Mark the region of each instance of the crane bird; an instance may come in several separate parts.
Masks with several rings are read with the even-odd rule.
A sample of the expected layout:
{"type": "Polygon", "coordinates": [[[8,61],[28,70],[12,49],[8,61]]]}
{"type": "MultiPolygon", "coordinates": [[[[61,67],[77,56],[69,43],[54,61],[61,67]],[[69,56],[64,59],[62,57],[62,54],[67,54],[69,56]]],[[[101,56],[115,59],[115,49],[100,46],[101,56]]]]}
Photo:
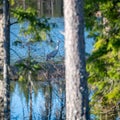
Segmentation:
{"type": "Polygon", "coordinates": [[[54,58],[57,54],[59,49],[59,45],[60,41],[58,39],[56,47],[53,51],[48,54],[47,53],[46,60],[47,61],[52,58],[54,58]]]}

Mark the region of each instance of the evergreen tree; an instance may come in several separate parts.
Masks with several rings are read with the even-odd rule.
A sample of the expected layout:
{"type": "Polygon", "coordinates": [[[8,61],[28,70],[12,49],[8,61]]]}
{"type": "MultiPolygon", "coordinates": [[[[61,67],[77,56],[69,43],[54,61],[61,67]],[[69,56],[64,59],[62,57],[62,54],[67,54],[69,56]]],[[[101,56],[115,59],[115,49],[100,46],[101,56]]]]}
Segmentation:
{"type": "Polygon", "coordinates": [[[93,1],[86,0],[86,8],[85,6],[86,14],[86,27],[90,32],[89,37],[93,37],[95,41],[93,51],[89,58],[87,62],[87,69],[89,73],[89,82],[94,93],[92,97],[91,104],[91,111],[103,120],[106,119],[116,119],[116,117],[119,111],[119,107],[120,95],[119,96],[120,90],[120,71],[119,73],[120,67],[120,21],[119,23],[120,17],[120,4],[119,0],[105,0],[107,1],[99,0],[100,1],[92,0],[93,1]],[[108,118],[105,117],[107,114],[108,118]]]}

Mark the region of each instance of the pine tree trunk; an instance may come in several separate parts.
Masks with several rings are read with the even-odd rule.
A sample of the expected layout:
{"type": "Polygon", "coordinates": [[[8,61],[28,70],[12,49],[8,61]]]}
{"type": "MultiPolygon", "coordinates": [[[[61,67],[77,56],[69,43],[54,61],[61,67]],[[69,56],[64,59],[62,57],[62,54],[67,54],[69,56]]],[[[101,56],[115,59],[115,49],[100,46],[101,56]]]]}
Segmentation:
{"type": "Polygon", "coordinates": [[[66,68],[65,73],[66,71],[66,120],[89,120],[89,113],[88,96],[88,92],[86,76],[86,72],[85,55],[85,51],[84,32],[84,22],[83,5],[84,1],[82,0],[64,0],[64,8],[65,26],[65,64],[66,68]]]}
{"type": "Polygon", "coordinates": [[[4,57],[3,44],[3,10],[1,8],[0,13],[0,75],[2,75],[3,67],[3,61],[4,57]]]}
{"type": "Polygon", "coordinates": [[[41,0],[37,0],[37,6],[38,14],[40,17],[41,9],[41,0]]]}
{"type": "Polygon", "coordinates": [[[51,3],[50,8],[51,6],[50,10],[51,8],[51,17],[55,16],[54,15],[54,0],[50,0],[50,5],[51,3]]]}
{"type": "Polygon", "coordinates": [[[40,0],[40,4],[41,2],[40,6],[41,4],[40,9],[41,16],[43,16],[43,10],[44,12],[43,8],[43,5],[44,1],[42,0],[40,0]]]}
{"type": "Polygon", "coordinates": [[[4,92],[3,89],[4,91],[3,82],[3,61],[4,57],[3,44],[3,9],[0,9],[0,120],[3,120],[4,118],[3,119],[4,115],[4,92]]]}
{"type": "Polygon", "coordinates": [[[3,46],[4,52],[4,67],[3,71],[4,87],[4,120],[10,120],[10,83],[8,70],[10,62],[10,57],[9,50],[10,44],[9,29],[9,18],[10,20],[9,15],[9,1],[7,0],[3,0],[3,27],[4,31],[3,34],[4,48],[3,46]]]}
{"type": "Polygon", "coordinates": [[[0,120],[4,120],[4,98],[3,100],[4,96],[3,92],[4,94],[3,89],[3,80],[0,80],[0,120]]]}
{"type": "Polygon", "coordinates": [[[22,0],[23,4],[23,8],[26,9],[26,4],[25,0],[22,0]]]}

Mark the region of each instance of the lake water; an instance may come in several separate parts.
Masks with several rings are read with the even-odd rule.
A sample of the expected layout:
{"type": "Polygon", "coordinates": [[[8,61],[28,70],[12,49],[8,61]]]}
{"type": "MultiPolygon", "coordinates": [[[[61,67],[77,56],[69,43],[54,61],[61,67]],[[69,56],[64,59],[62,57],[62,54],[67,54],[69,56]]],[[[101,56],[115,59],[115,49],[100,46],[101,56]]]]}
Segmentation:
{"type": "MultiPolygon", "coordinates": [[[[65,86],[63,80],[60,80],[60,82],[58,78],[55,83],[53,81],[52,83],[48,82],[34,82],[34,88],[32,95],[32,101],[33,105],[32,110],[33,120],[60,120],[65,119],[65,86]]],[[[60,40],[60,44],[59,51],[56,57],[56,59],[59,59],[64,58],[64,35],[59,31],[64,31],[64,21],[63,17],[61,18],[53,18],[49,21],[52,22],[53,22],[57,24],[57,27],[53,29],[52,30],[50,33],[53,41],[54,41],[51,45],[49,42],[48,43],[49,39],[45,41],[36,43],[32,46],[31,56],[36,60],[40,61],[44,61],[46,57],[47,54],[55,48],[57,40],[60,40]]],[[[11,89],[11,120],[29,120],[30,106],[30,101],[29,96],[28,87],[27,83],[23,83],[13,82],[11,84],[12,91],[11,89]]],[[[14,50],[11,50],[11,64],[12,64],[16,61],[20,60],[22,58],[26,58],[28,55],[28,49],[25,45],[24,47],[19,46],[14,46],[13,43],[18,37],[20,37],[25,40],[27,40],[27,38],[23,38],[20,36],[19,35],[19,31],[21,27],[21,25],[20,24],[16,24],[12,26],[11,27],[11,48],[14,50]]],[[[87,32],[85,32],[86,51],[87,53],[91,53],[93,40],[87,38],[87,32]]]]}
{"type": "MultiPolygon", "coordinates": [[[[56,83],[52,82],[34,82],[34,89],[32,93],[32,110],[33,120],[60,120],[65,119],[65,86],[63,81],[58,79],[59,82],[56,83]]],[[[30,105],[29,102],[29,94],[27,85],[24,83],[12,82],[11,84],[12,88],[11,95],[11,120],[29,120],[30,105]]]]}
{"type": "MultiPolygon", "coordinates": [[[[55,46],[55,42],[56,44],[57,40],[60,40],[60,44],[59,51],[56,58],[59,57],[64,57],[64,35],[60,33],[62,32],[60,31],[64,31],[64,18],[53,18],[49,21],[57,24],[57,27],[53,28],[50,33],[51,35],[51,39],[52,37],[53,42],[52,44],[48,43],[49,39],[49,37],[46,41],[40,42],[39,42],[33,45],[31,55],[32,57],[39,61],[44,61],[47,54],[53,50],[54,50],[55,46]]],[[[27,41],[28,38],[23,38],[20,36],[19,35],[19,31],[22,26],[21,24],[19,25],[20,24],[16,24],[11,26],[11,48],[15,50],[17,52],[15,53],[12,49],[11,52],[11,61],[12,63],[20,59],[18,56],[18,54],[21,58],[25,58],[28,54],[28,48],[26,46],[22,47],[14,46],[13,43],[16,39],[23,39],[27,41]]],[[[92,46],[93,40],[89,38],[87,38],[88,33],[86,30],[85,34],[86,50],[87,53],[91,53],[92,50],[92,46]]]]}

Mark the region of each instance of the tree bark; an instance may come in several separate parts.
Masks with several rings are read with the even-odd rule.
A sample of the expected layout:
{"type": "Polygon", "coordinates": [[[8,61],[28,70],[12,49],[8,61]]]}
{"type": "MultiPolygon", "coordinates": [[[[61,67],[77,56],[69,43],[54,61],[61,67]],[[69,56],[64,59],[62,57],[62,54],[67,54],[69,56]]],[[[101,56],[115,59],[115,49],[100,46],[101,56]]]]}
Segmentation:
{"type": "Polygon", "coordinates": [[[3,81],[4,83],[3,78],[3,61],[4,57],[3,44],[3,9],[0,9],[0,120],[3,120],[4,118],[4,91],[3,91],[4,89],[3,84],[4,86],[3,81]]]}
{"type": "Polygon", "coordinates": [[[26,10],[26,1],[24,0],[22,0],[24,10],[25,8],[26,10]]]}
{"type": "Polygon", "coordinates": [[[39,17],[41,14],[40,15],[41,11],[41,0],[37,0],[37,7],[39,17]]]}
{"type": "MultiPolygon", "coordinates": [[[[0,13],[0,73],[2,75],[2,71],[3,71],[3,59],[4,59],[4,50],[3,50],[3,13],[2,12],[0,13]]],[[[2,10],[1,10],[2,11],[2,10]]]]}
{"type": "Polygon", "coordinates": [[[3,92],[4,94],[3,89],[3,80],[0,80],[0,120],[4,120],[4,98],[3,100],[4,96],[3,92]]]}
{"type": "Polygon", "coordinates": [[[41,3],[40,6],[41,4],[40,8],[40,12],[41,14],[39,15],[43,16],[43,10],[44,12],[43,7],[44,1],[42,0],[39,2],[41,3]]]}
{"type": "Polygon", "coordinates": [[[66,71],[65,69],[66,75],[66,116],[66,120],[90,120],[89,115],[88,95],[88,91],[86,75],[85,53],[84,31],[84,17],[83,6],[84,0],[64,0],[64,8],[65,26],[65,63],[66,71]]]}
{"type": "Polygon", "coordinates": [[[10,17],[9,16],[9,1],[7,0],[3,0],[3,28],[4,30],[3,34],[4,48],[3,46],[4,52],[4,67],[3,71],[4,87],[4,120],[10,120],[10,83],[8,70],[10,63],[10,56],[9,51],[10,43],[9,24],[10,17]]]}

